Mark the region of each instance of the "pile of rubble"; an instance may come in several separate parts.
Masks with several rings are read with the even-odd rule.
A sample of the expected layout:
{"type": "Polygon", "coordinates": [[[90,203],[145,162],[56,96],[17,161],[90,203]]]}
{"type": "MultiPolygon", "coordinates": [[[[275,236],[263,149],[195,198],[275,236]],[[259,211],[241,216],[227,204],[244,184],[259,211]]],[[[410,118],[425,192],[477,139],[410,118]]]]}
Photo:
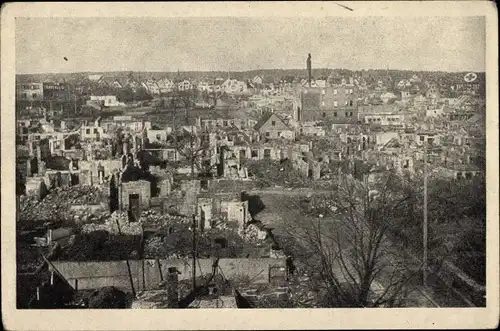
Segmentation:
{"type": "Polygon", "coordinates": [[[141,224],[153,227],[162,227],[171,224],[180,223],[187,224],[191,224],[192,220],[185,216],[180,215],[168,214],[160,214],[153,210],[142,211],[139,221],[141,224]]]}
{"type": "Polygon", "coordinates": [[[163,239],[159,236],[154,236],[152,237],[147,239],[144,243],[144,254],[146,258],[156,258],[162,256],[164,253],[164,243],[163,239]]]}
{"type": "Polygon", "coordinates": [[[91,294],[89,298],[86,298],[88,308],[94,309],[117,308],[127,308],[128,302],[126,293],[112,286],[104,287],[100,289],[95,291],[91,294]]]}
{"type": "Polygon", "coordinates": [[[228,225],[227,221],[221,218],[216,218],[211,220],[212,224],[212,229],[215,229],[223,231],[230,230],[232,229],[228,226],[228,225]]]}
{"type": "Polygon", "coordinates": [[[267,230],[264,226],[257,224],[250,224],[244,228],[240,228],[239,233],[246,241],[253,243],[258,243],[266,239],[268,235],[268,231],[267,230]]]}
{"type": "Polygon", "coordinates": [[[108,199],[108,197],[100,188],[86,185],[76,185],[76,186],[57,188],[53,189],[50,193],[46,198],[51,195],[58,199],[62,199],[73,205],[94,205],[99,204],[108,199]]]}
{"type": "Polygon", "coordinates": [[[312,182],[309,178],[302,176],[298,170],[294,168],[292,161],[287,160],[282,162],[276,161],[262,160],[260,161],[254,161],[248,162],[248,170],[249,174],[252,174],[252,178],[258,181],[261,186],[268,187],[277,185],[285,187],[290,187],[294,188],[301,187],[311,187],[312,182]]]}
{"type": "Polygon", "coordinates": [[[134,235],[141,235],[143,232],[142,224],[139,222],[129,222],[128,216],[127,212],[120,211],[116,211],[111,214],[111,216],[105,220],[104,224],[94,224],[96,223],[83,224],[81,232],[84,233],[89,233],[95,231],[106,231],[111,234],[134,235]]]}
{"type": "Polygon", "coordinates": [[[85,233],[91,233],[97,231],[108,231],[109,233],[108,229],[109,229],[107,224],[101,224],[91,223],[87,223],[89,224],[84,224],[81,229],[81,233],[87,234],[85,233]]]}
{"type": "Polygon", "coordinates": [[[36,198],[29,196],[20,196],[19,219],[22,221],[40,221],[42,222],[55,220],[70,221],[74,221],[77,215],[79,220],[92,221],[92,216],[98,219],[105,215],[105,206],[95,215],[91,211],[84,208],[75,213],[73,206],[80,205],[100,205],[109,199],[100,189],[93,187],[76,185],[76,186],[61,188],[54,188],[42,201],[37,201],[36,198]]]}
{"type": "Polygon", "coordinates": [[[316,216],[321,218],[334,215],[338,212],[338,203],[333,195],[314,195],[304,200],[305,204],[302,207],[307,214],[316,216]]]}
{"type": "MultiPolygon", "coordinates": [[[[149,258],[181,258],[190,256],[192,251],[192,241],[193,235],[190,222],[180,221],[182,222],[171,222],[166,226],[162,227],[154,236],[147,238],[144,242],[144,255],[149,258]]],[[[257,248],[258,246],[245,238],[237,232],[230,229],[222,228],[213,228],[202,231],[197,231],[197,249],[199,257],[207,257],[214,253],[216,245],[214,243],[219,239],[223,239],[224,244],[219,253],[223,255],[226,253],[230,255],[236,252],[257,248]]]]}
{"type": "Polygon", "coordinates": [[[73,220],[75,224],[101,223],[110,217],[109,209],[104,207],[99,209],[95,209],[87,207],[85,208],[71,208],[72,213],[71,214],[73,220]]]}
{"type": "Polygon", "coordinates": [[[87,228],[87,232],[78,234],[71,237],[70,242],[60,253],[58,257],[60,260],[83,261],[112,261],[128,259],[136,259],[140,258],[141,240],[139,236],[116,236],[112,234],[105,229],[90,231],[87,228]]]}

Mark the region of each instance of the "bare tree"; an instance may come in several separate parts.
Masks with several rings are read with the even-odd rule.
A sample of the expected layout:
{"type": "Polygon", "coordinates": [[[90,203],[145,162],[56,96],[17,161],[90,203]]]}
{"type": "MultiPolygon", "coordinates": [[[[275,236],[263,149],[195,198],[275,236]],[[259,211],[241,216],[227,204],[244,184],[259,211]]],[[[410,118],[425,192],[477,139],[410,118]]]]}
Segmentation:
{"type": "Polygon", "coordinates": [[[175,136],[175,147],[179,154],[187,160],[191,167],[191,176],[194,177],[195,167],[199,174],[206,175],[210,174],[217,164],[210,162],[213,152],[207,140],[203,140],[200,135],[194,132],[187,132],[185,131],[175,136]]]}
{"type": "MultiPolygon", "coordinates": [[[[408,293],[410,282],[420,268],[420,262],[411,261],[401,255],[402,250],[392,245],[388,238],[388,232],[397,209],[402,208],[408,197],[400,195],[401,189],[393,190],[398,180],[392,176],[385,176],[372,185],[368,185],[368,181],[361,183],[351,178],[342,180],[337,191],[326,198],[322,197],[317,202],[324,214],[305,222],[295,222],[289,229],[303,250],[302,255],[302,262],[307,273],[318,282],[317,287],[325,293],[323,305],[333,307],[366,307],[401,306],[408,293]]],[[[309,206],[308,210],[313,213],[318,206],[309,206]]]]}

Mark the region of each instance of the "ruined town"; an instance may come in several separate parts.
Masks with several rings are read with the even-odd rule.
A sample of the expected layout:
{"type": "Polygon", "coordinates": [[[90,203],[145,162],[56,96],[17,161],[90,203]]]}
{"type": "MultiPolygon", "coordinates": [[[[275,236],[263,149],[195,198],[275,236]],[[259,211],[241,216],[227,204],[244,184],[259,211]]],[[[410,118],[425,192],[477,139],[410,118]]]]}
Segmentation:
{"type": "MultiPolygon", "coordinates": [[[[486,264],[485,151],[485,72],[460,72],[397,70],[383,64],[381,69],[325,69],[315,65],[315,49],[300,54],[302,68],[237,71],[224,69],[224,61],[219,62],[220,71],[180,71],[166,72],[122,71],[16,75],[16,214],[17,308],[24,309],[78,308],[181,309],[186,308],[312,308],[335,307],[485,307],[486,264]]],[[[79,59],[61,58],[65,62],[79,59]]]]}

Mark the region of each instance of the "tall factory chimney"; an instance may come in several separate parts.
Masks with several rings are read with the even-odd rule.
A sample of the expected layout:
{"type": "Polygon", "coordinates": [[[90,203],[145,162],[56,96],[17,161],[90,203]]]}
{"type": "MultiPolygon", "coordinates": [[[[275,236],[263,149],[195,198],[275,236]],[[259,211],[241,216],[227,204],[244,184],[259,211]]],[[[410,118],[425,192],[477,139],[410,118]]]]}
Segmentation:
{"type": "Polygon", "coordinates": [[[309,52],[307,60],[308,80],[308,86],[311,87],[312,72],[311,59],[311,55],[309,52]]]}

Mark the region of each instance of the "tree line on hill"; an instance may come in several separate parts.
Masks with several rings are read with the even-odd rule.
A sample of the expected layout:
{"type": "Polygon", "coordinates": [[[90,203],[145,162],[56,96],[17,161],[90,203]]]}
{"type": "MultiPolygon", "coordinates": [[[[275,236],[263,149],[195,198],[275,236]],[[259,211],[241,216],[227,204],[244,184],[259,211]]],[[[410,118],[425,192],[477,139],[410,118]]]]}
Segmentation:
{"type": "MultiPolygon", "coordinates": [[[[138,72],[122,71],[117,71],[94,73],[85,72],[81,73],[58,73],[36,74],[16,74],[16,83],[31,82],[41,82],[48,81],[57,82],[80,83],[86,80],[89,74],[101,74],[107,77],[113,77],[117,79],[125,79],[132,77],[138,81],[142,81],[153,78],[158,79],[165,77],[172,79],[179,78],[197,81],[206,80],[213,80],[218,77],[224,79],[228,78],[242,80],[252,79],[256,76],[260,76],[263,79],[264,83],[277,82],[284,79],[288,81],[292,78],[302,79],[307,77],[307,71],[304,65],[304,69],[264,69],[241,71],[210,71],[154,72],[142,71],[138,72]]],[[[312,75],[317,78],[321,77],[325,78],[332,74],[345,77],[352,76],[359,76],[376,78],[390,76],[394,78],[411,78],[414,74],[425,80],[431,79],[458,80],[462,81],[466,72],[421,71],[399,70],[375,69],[352,70],[339,68],[335,69],[327,68],[312,68],[312,75]]],[[[484,81],[484,71],[478,74],[478,80],[484,81]]]]}

